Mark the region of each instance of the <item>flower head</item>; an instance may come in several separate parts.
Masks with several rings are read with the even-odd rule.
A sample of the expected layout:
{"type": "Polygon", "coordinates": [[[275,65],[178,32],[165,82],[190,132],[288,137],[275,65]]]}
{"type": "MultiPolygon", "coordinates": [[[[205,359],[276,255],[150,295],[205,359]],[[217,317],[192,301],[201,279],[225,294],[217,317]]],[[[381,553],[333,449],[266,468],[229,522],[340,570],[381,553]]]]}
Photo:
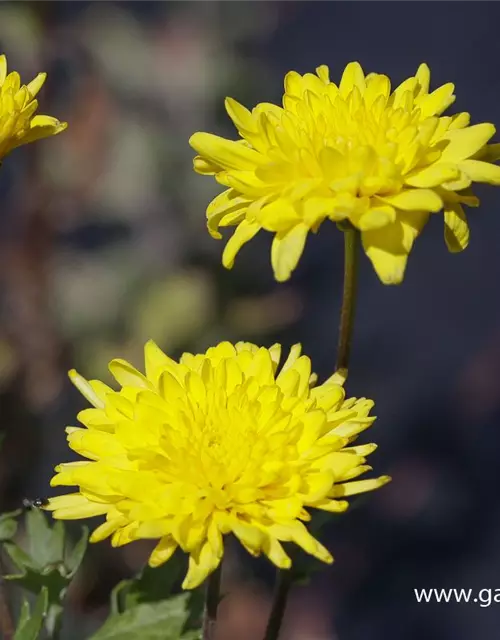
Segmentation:
{"type": "Polygon", "coordinates": [[[300,345],[294,346],[278,374],[280,345],[264,349],[248,343],[222,343],[197,356],[185,352],[178,363],[166,356],[152,341],[145,348],[145,376],[122,359],[110,362],[110,371],[122,387],[118,392],[98,381],[87,381],[74,371],[70,378],[94,407],[81,412],[78,417],[85,428],[67,427],[69,447],[89,460],[58,465],[51,486],[69,485],[78,487],[77,492],[52,498],[47,507],[59,519],[76,519],[105,514],[107,520],[92,533],[91,542],[110,537],[114,547],[142,538],[160,538],[148,561],[152,567],[166,562],[178,546],[189,555],[189,568],[183,587],[195,588],[219,565],[223,554],[223,535],[232,532],[252,555],[266,554],[277,567],[288,568],[291,561],[280,542],[293,542],[324,562],[332,562],[331,554],[310,534],[303,523],[310,521],[309,507],[339,513],[348,507],[345,497],[382,486],[389,478],[350,481],[368,470],[364,458],[375,449],[375,445],[347,446],[375,420],[368,415],[374,402],[363,398],[345,400],[343,388],[331,379],[314,389],[309,358],[300,355],[300,345]]]}
{"type": "Polygon", "coordinates": [[[0,55],[0,160],[16,147],[50,136],[58,134],[67,128],[67,123],[61,122],[54,117],[43,115],[34,115],[39,105],[36,96],[45,82],[46,74],[41,72],[27,85],[21,85],[20,75],[15,70],[7,74],[7,63],[5,55],[0,55]]]}
{"type": "Polygon", "coordinates": [[[283,107],[261,102],[251,111],[229,97],[225,107],[242,138],[236,142],[206,133],[194,133],[189,142],[200,155],[195,158],[194,167],[197,172],[210,175],[227,188],[211,202],[207,210],[208,228],[213,237],[220,238],[219,227],[238,226],[225,247],[222,263],[230,269],[238,250],[262,228],[274,233],[271,258],[276,279],[288,280],[302,253],[308,231],[316,232],[323,220],[341,221],[346,219],[361,231],[364,248],[380,278],[386,284],[402,282],[409,252],[430,214],[444,210],[445,238],[451,252],[467,247],[469,232],[462,205],[477,206],[478,200],[469,189],[472,182],[500,183],[500,167],[490,162],[500,157],[499,145],[486,145],[495,132],[494,125],[486,123],[469,126],[469,113],[441,116],[454,101],[454,84],[448,83],[429,93],[430,71],[426,64],[420,65],[416,75],[407,79],[392,92],[389,77],[374,73],[365,76],[358,62],[347,64],[338,87],[330,81],[328,66],[319,66],[314,74],[300,75],[293,71],[286,75],[283,107]]]}

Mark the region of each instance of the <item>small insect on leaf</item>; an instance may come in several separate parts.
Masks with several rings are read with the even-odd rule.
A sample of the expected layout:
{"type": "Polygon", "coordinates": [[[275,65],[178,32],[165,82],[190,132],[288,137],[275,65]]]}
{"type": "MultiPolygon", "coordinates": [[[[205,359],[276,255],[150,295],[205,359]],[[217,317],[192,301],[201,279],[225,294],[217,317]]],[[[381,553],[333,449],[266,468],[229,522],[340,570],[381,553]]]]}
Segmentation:
{"type": "Polygon", "coordinates": [[[48,503],[48,499],[39,497],[39,498],[32,499],[24,498],[22,502],[24,508],[26,509],[41,508],[47,505],[48,503]]]}

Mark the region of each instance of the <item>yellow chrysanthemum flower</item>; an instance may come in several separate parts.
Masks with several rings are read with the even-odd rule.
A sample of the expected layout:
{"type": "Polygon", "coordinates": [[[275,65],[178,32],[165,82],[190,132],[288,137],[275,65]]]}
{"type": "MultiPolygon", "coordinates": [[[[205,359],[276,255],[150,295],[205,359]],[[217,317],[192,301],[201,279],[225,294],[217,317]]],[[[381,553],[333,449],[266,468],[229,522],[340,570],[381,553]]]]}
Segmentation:
{"type": "Polygon", "coordinates": [[[468,112],[446,117],[440,116],[454,101],[454,84],[448,83],[429,94],[430,72],[428,66],[422,63],[414,77],[408,78],[392,92],[389,77],[373,73],[365,76],[359,63],[353,61],[345,68],[339,87],[330,81],[328,66],[319,66],[314,74],[300,75],[293,71],[286,75],[283,107],[267,103],[258,104],[251,112],[230,97],[226,101],[226,108],[242,139],[234,142],[208,133],[194,133],[189,142],[200,155],[194,159],[194,168],[198,173],[214,175],[217,182],[229,188],[211,202],[207,209],[208,229],[214,238],[221,238],[219,227],[238,226],[225,248],[222,264],[231,269],[238,250],[262,228],[275,233],[271,259],[276,278],[281,282],[289,278],[301,256],[308,231],[316,232],[324,219],[348,220],[361,231],[363,246],[381,280],[387,284],[402,282],[409,252],[431,213],[444,210],[445,238],[451,252],[467,247],[469,232],[462,205],[477,206],[479,200],[468,190],[473,181],[500,184],[500,167],[490,163],[500,157],[499,145],[485,146],[495,132],[494,125],[486,123],[470,126],[468,112]]]}
{"type": "Polygon", "coordinates": [[[67,128],[67,123],[61,122],[53,117],[45,115],[34,115],[39,105],[36,96],[45,82],[46,74],[41,72],[27,85],[21,85],[20,75],[15,71],[7,73],[7,63],[5,55],[0,55],[0,160],[16,147],[47,137],[58,134],[67,128]]]}
{"type": "Polygon", "coordinates": [[[268,349],[245,343],[222,343],[197,356],[185,352],[178,364],[167,356],[151,341],[145,347],[145,376],[123,360],[112,360],[110,370],[122,388],[117,392],[98,381],[87,381],[74,371],[70,375],[74,383],[95,408],[83,410],[77,417],[87,428],[67,427],[69,447],[89,460],[58,465],[51,485],[77,485],[78,492],[51,498],[47,507],[59,519],[76,519],[105,514],[106,520],[90,536],[93,542],[112,536],[112,545],[119,546],[141,538],[160,538],[149,560],[151,567],[166,562],[178,546],[189,555],[189,568],[183,588],[197,587],[220,563],[223,553],[223,535],[233,532],[252,555],[266,554],[277,567],[288,568],[291,562],[280,542],[293,542],[324,562],[333,562],[330,554],[306,529],[310,507],[333,512],[343,512],[348,506],[345,497],[377,488],[389,481],[387,477],[349,482],[366,471],[365,457],[375,449],[375,445],[347,446],[375,420],[368,415],[374,402],[363,398],[344,400],[344,389],[331,379],[314,389],[309,358],[300,355],[300,345],[294,346],[279,373],[280,345],[268,349]]]}

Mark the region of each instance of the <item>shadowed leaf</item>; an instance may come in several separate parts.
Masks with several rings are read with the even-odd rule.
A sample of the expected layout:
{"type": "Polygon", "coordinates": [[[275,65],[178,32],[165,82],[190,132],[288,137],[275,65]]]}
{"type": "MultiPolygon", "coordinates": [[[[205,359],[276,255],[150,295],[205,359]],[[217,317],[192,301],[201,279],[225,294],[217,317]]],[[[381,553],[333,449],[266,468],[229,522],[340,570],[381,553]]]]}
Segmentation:
{"type": "Polygon", "coordinates": [[[127,610],[123,614],[112,615],[98,631],[92,636],[90,640],[135,640],[139,638],[143,640],[191,640],[197,637],[190,631],[184,637],[182,633],[189,613],[187,605],[188,595],[183,594],[170,599],[153,603],[140,604],[127,610]]]}
{"type": "Polygon", "coordinates": [[[36,600],[33,612],[30,611],[29,603],[25,600],[22,605],[19,622],[14,636],[14,640],[37,640],[41,632],[48,609],[48,592],[46,588],[42,588],[36,600]]]}

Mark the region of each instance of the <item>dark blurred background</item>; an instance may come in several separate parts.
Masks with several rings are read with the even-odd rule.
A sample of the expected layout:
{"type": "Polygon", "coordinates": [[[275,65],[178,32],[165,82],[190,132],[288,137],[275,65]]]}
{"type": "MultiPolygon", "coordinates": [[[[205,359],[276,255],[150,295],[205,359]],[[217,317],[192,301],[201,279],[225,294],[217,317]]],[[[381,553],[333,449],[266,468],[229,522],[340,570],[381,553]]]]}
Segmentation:
{"type": "MultiPolygon", "coordinates": [[[[66,370],[74,365],[85,376],[107,379],[106,364],[113,356],[125,357],[141,367],[143,343],[151,337],[174,357],[184,350],[201,350],[222,339],[291,344],[300,340],[322,378],[333,369],[341,290],[342,237],[333,225],[326,222],[317,236],[309,238],[301,266],[287,285],[275,285],[269,262],[270,237],[262,234],[242,251],[230,273],[219,265],[223,243],[212,240],[205,231],[204,211],[218,186],[192,172],[188,138],[196,129],[234,136],[222,99],[228,94],[250,107],[261,101],[281,101],[283,76],[290,68],[305,73],[326,62],[337,80],[347,62],[359,59],[364,69],[388,74],[396,86],[424,61],[431,65],[433,89],[449,80],[456,84],[456,111],[471,111],[473,122],[500,122],[500,3],[484,2],[0,2],[0,48],[26,83],[41,69],[50,73],[40,98],[41,111],[68,121],[71,127],[62,136],[15,151],[0,170],[0,419],[5,438],[0,454],[1,509],[17,508],[23,496],[45,495],[54,464],[69,459],[64,430],[84,403],[67,381],[66,370]]],[[[355,337],[348,394],[374,397],[379,418],[364,440],[380,443],[373,460],[376,472],[393,474],[393,484],[354,502],[351,512],[335,519],[323,534],[337,561],[294,592],[283,635],[288,640],[497,640],[500,626],[500,604],[416,604],[413,588],[500,588],[500,466],[500,308],[499,283],[500,190],[477,188],[483,206],[470,212],[471,246],[461,255],[448,255],[442,236],[442,216],[435,215],[414,247],[403,286],[383,287],[363,256],[355,337]]],[[[104,543],[94,547],[69,596],[69,638],[87,637],[106,616],[111,586],[140,569],[148,550],[140,544],[113,551],[104,543]]],[[[267,614],[272,571],[266,562],[251,564],[235,550],[227,574],[221,640],[258,640],[267,614]]]]}

